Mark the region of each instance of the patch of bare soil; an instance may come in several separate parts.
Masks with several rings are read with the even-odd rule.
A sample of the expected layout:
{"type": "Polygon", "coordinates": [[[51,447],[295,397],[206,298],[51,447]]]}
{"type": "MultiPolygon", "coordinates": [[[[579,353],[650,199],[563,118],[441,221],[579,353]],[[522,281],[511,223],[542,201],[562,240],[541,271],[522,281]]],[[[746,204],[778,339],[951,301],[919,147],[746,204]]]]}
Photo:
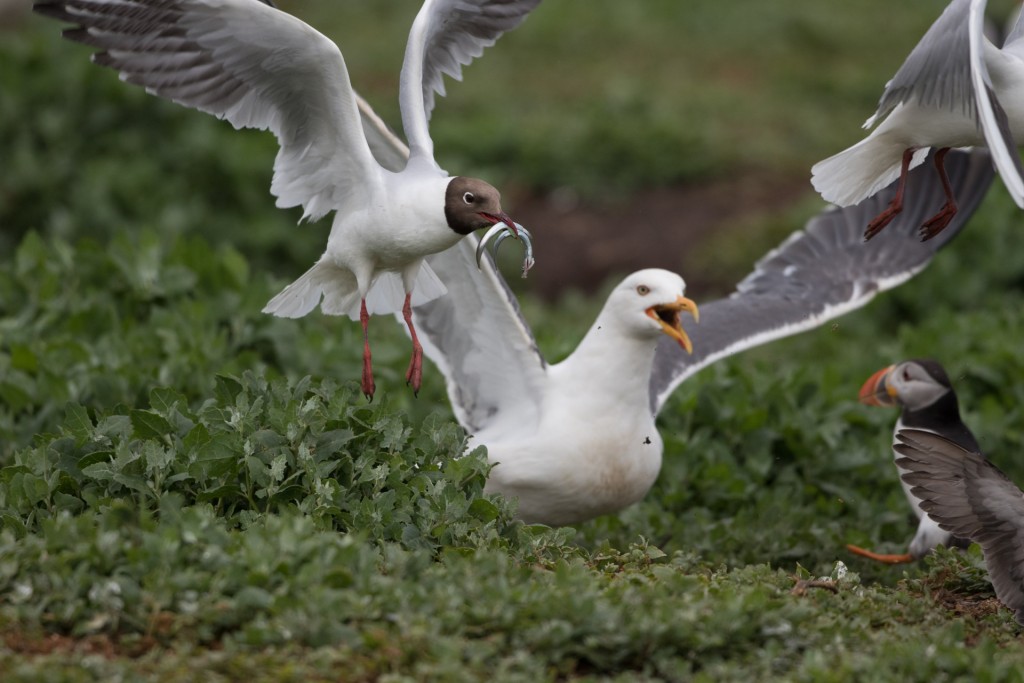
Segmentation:
{"type": "MultiPolygon", "coordinates": [[[[643,268],[657,267],[680,272],[687,253],[698,250],[706,240],[737,232],[736,239],[744,239],[739,229],[749,218],[789,207],[811,192],[807,178],[782,175],[771,175],[763,171],[735,174],[699,184],[653,189],[637,193],[626,202],[601,204],[579,202],[569,192],[558,191],[545,196],[528,196],[515,199],[513,215],[533,232],[539,267],[530,272],[531,290],[551,298],[567,289],[575,288],[589,293],[613,274],[624,274],[643,268]]],[[[703,289],[705,285],[729,288],[734,282],[705,282],[682,272],[691,288],[703,289]]]]}
{"type": "Polygon", "coordinates": [[[998,613],[1002,609],[1002,605],[996,597],[990,596],[968,595],[944,589],[940,589],[933,594],[934,599],[946,609],[957,616],[969,617],[978,620],[990,615],[998,613]]]}
{"type": "MultiPolygon", "coordinates": [[[[154,615],[150,627],[150,632],[143,634],[128,634],[123,636],[116,634],[99,633],[81,636],[76,636],[60,633],[48,633],[32,630],[25,631],[12,628],[0,633],[0,641],[8,650],[24,655],[79,654],[100,655],[108,659],[119,657],[137,658],[161,645],[161,641],[173,632],[176,615],[169,612],[161,612],[154,615]]],[[[216,648],[216,644],[208,647],[216,648]]]]}

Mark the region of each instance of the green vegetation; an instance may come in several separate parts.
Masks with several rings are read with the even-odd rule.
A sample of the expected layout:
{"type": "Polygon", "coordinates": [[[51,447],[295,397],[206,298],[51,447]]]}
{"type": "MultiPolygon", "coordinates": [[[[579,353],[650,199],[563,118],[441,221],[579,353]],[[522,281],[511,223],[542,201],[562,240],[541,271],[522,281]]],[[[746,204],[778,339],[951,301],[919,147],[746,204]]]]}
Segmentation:
{"type": "MultiPolygon", "coordinates": [[[[973,223],[920,278],[832,326],[721,362],[682,386],[659,421],[666,446],[663,472],[647,499],[621,514],[560,531],[515,522],[514,503],[481,494],[487,470],[483,452],[466,453],[436,370],[428,366],[419,400],[401,382],[410,349],[401,328],[383,317],[372,322],[379,399],[369,406],[358,396],[359,326],[317,314],[293,322],[260,315],[265,300],[320,253],[327,224],[295,227],[297,214],[275,210],[267,193],[274,141],[144,96],[87,62],[84,50],[57,40],[54,24],[39,21],[26,33],[0,40],[0,137],[6,169],[0,178],[0,669],[4,681],[209,680],[289,681],[444,680],[1021,680],[1024,654],[1012,616],[994,602],[977,553],[940,552],[925,564],[904,569],[870,566],[846,555],[846,543],[902,550],[913,528],[887,452],[894,413],[856,404],[856,389],[873,370],[898,359],[928,354],[943,361],[957,385],[969,423],[996,464],[1023,484],[1024,410],[1024,250],[1018,249],[1020,214],[997,184],[973,223]],[[810,586],[794,593],[798,580],[831,575],[837,592],[810,586]]],[[[801,178],[811,161],[851,141],[905,48],[892,35],[918,35],[934,14],[881,1],[829,7],[790,0],[776,4],[691,2],[600,3],[581,34],[573,31],[574,3],[551,3],[468,72],[434,116],[438,145],[450,162],[545,190],[563,183],[595,194],[628,193],[641,185],[778,167],[801,178]],[[609,143],[589,164],[579,156],[593,138],[609,143]],[[588,71],[570,73],[571,58],[587,50],[588,71]],[[864,18],[886,10],[886,32],[864,18]],[[617,30],[632,41],[628,50],[609,37],[617,30]]],[[[358,83],[386,113],[394,98],[398,45],[417,3],[302,7],[312,21],[336,25],[358,83]]],[[[549,305],[527,295],[522,305],[548,358],[557,359],[575,347],[603,298],[592,292],[549,305]]]]}

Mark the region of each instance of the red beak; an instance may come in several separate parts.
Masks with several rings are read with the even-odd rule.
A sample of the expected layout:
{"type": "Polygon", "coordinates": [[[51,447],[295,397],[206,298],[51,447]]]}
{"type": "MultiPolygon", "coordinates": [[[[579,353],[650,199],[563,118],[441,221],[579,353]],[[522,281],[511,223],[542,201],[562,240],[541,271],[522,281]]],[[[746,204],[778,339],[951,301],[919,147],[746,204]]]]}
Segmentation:
{"type": "Polygon", "coordinates": [[[502,223],[506,224],[514,235],[518,238],[519,234],[514,222],[513,219],[503,212],[497,214],[493,214],[482,212],[478,214],[493,224],[502,223]]]}
{"type": "Polygon", "coordinates": [[[895,366],[891,365],[878,371],[871,375],[861,388],[859,394],[859,399],[862,404],[873,406],[891,406],[896,405],[895,394],[891,389],[887,381],[889,374],[895,366]]]}

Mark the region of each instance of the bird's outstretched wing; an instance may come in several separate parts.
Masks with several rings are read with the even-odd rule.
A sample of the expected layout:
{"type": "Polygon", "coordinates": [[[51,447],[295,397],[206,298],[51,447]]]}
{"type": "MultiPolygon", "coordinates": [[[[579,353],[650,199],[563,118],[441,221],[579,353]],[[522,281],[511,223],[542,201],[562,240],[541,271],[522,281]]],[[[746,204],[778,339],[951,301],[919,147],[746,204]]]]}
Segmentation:
{"type": "Polygon", "coordinates": [[[382,167],[393,172],[399,172],[407,165],[409,153],[408,148],[398,135],[386,124],[365,100],[362,96],[357,94],[356,99],[364,134],[368,145],[375,159],[382,167]]]}
{"type": "Polygon", "coordinates": [[[489,259],[478,269],[474,259],[477,237],[469,236],[448,250],[428,257],[427,262],[448,288],[448,295],[414,308],[414,319],[425,353],[445,374],[449,398],[460,424],[472,433],[509,424],[510,428],[530,431],[538,424],[542,407],[542,388],[546,378],[546,364],[526,323],[521,315],[517,301],[489,259]]]}
{"type": "Polygon", "coordinates": [[[400,99],[404,130],[413,154],[433,158],[433,148],[427,125],[434,105],[434,93],[445,95],[444,74],[460,81],[462,67],[481,55],[486,48],[492,46],[503,33],[517,27],[541,0],[426,0],[414,21],[409,37],[401,76],[400,99]]]}
{"type": "Polygon", "coordinates": [[[36,0],[35,11],[77,25],[63,34],[68,38],[100,49],[92,60],[118,71],[122,80],[144,87],[148,92],[225,119],[238,128],[271,129],[280,143],[271,190],[280,207],[304,206],[304,217],[316,219],[339,207],[381,173],[363,136],[355,97],[341,52],[333,42],[297,18],[255,0],[36,0]]]}
{"type": "Polygon", "coordinates": [[[1015,611],[1018,622],[1024,624],[1024,493],[997,468],[980,454],[973,453],[938,435],[919,430],[905,429],[897,432],[895,449],[901,456],[895,464],[907,472],[902,475],[903,480],[912,486],[911,493],[921,501],[921,506],[940,527],[958,536],[968,538],[981,546],[989,574],[997,596],[1006,606],[1015,611]]]}
{"type": "MultiPolygon", "coordinates": [[[[984,56],[985,43],[984,28],[984,18],[985,0],[971,0],[970,18],[967,25],[970,38],[970,74],[976,105],[976,112],[988,146],[992,153],[994,163],[1009,193],[1019,207],[1024,208],[1024,173],[1016,143],[1010,130],[1007,114],[999,102],[994,92],[984,56]]],[[[1023,28],[1022,17],[1019,17],[1008,35],[1006,45],[1019,42],[1023,28]]],[[[1001,53],[998,58],[1019,62],[1018,58],[1001,53]]]]}
{"type": "MultiPolygon", "coordinates": [[[[885,117],[899,104],[913,102],[926,107],[949,110],[974,120],[981,129],[993,156],[993,161],[1014,201],[1024,209],[1024,174],[1016,144],[1011,134],[1006,113],[995,95],[985,60],[985,14],[986,0],[953,0],[917,44],[885,89],[876,112],[865,124],[866,129],[885,117]]],[[[1007,37],[1007,45],[1017,40],[1022,28],[1019,18],[1007,37]]]]}
{"type": "Polygon", "coordinates": [[[920,242],[918,228],[944,200],[943,190],[931,163],[923,164],[910,173],[904,209],[887,229],[865,243],[862,227],[888,204],[896,191],[893,185],[852,207],[826,209],[762,258],[730,297],[701,305],[701,323],[692,328],[693,355],[687,354],[669,339],[659,342],[650,383],[651,409],[657,414],[678,384],[704,367],[720,359],[758,345],[820,326],[829,320],[865,305],[878,293],[901,284],[924,268],[935,253],[962,229],[987,192],[994,175],[988,151],[980,148],[969,151],[953,150],[946,156],[946,168],[960,208],[951,224],[933,240],[920,242]]]}
{"type": "Polygon", "coordinates": [[[877,111],[865,124],[866,129],[885,117],[898,105],[905,102],[916,102],[924,106],[957,109],[964,115],[974,118],[976,114],[971,74],[969,18],[972,12],[972,5],[980,3],[982,16],[984,12],[984,0],[952,0],[939,18],[935,21],[888,83],[880,99],[877,111]]]}

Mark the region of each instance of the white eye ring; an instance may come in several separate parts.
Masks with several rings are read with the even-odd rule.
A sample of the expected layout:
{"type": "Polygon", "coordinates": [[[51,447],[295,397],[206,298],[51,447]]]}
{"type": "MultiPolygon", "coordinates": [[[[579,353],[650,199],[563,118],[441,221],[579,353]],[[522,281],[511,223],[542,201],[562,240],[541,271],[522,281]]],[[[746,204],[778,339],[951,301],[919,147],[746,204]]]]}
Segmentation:
{"type": "Polygon", "coordinates": [[[475,200],[475,195],[471,192],[467,192],[463,194],[463,199],[466,204],[472,204],[475,200]]]}
{"type": "Polygon", "coordinates": [[[636,289],[637,293],[642,296],[645,296],[650,293],[650,288],[646,285],[639,285],[636,289]]]}

